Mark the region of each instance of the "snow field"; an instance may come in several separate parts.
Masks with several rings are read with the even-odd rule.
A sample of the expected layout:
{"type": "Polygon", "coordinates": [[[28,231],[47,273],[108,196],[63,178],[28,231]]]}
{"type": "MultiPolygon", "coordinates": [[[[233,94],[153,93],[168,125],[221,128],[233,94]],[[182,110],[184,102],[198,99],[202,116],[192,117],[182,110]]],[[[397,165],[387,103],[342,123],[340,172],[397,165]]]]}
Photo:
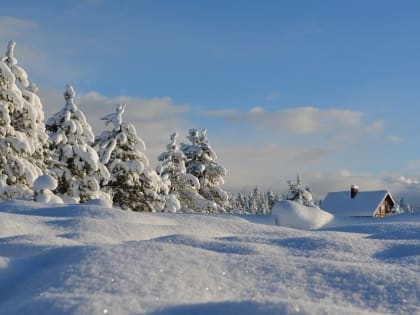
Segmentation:
{"type": "Polygon", "coordinates": [[[29,202],[9,201],[0,203],[0,311],[6,314],[208,314],[418,314],[420,310],[419,300],[420,286],[420,225],[419,216],[396,216],[383,221],[361,221],[357,224],[327,225],[323,230],[311,231],[275,226],[270,216],[239,216],[161,213],[155,214],[130,212],[90,205],[63,205],[55,206],[29,202]]]}

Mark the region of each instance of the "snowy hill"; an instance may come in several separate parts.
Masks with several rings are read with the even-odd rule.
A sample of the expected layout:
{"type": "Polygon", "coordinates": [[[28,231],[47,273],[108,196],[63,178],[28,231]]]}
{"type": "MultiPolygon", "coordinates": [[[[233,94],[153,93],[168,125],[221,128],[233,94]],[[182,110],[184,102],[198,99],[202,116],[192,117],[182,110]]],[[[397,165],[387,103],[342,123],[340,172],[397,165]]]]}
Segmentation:
{"type": "Polygon", "coordinates": [[[152,214],[108,209],[92,205],[44,205],[28,202],[13,201],[0,203],[0,310],[3,314],[208,314],[420,314],[420,215],[402,215],[379,220],[367,220],[343,222],[334,221],[322,230],[308,231],[275,226],[270,216],[242,216],[179,214],[152,214]]]}

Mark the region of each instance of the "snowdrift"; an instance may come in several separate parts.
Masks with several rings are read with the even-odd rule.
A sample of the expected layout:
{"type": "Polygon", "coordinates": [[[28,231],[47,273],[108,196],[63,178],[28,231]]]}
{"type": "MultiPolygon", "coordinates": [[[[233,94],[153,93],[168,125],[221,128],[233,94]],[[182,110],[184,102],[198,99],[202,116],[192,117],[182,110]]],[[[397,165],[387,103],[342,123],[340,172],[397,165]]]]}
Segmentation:
{"type": "MultiPolygon", "coordinates": [[[[243,314],[247,315],[302,314],[420,314],[420,276],[418,269],[420,262],[420,224],[418,216],[400,216],[397,222],[377,220],[372,224],[330,227],[328,231],[291,229],[273,225],[271,216],[249,216],[155,213],[138,213],[89,205],[55,205],[26,202],[0,202],[0,314],[15,315],[21,314],[64,315],[95,314],[119,314],[184,315],[188,314],[219,315],[243,314]]],[[[291,223],[313,227],[326,221],[322,212],[317,212],[320,219],[310,221],[304,214],[317,209],[306,209],[291,203],[281,203],[276,209],[288,212],[291,223]]]]}
{"type": "Polygon", "coordinates": [[[272,216],[276,225],[287,227],[306,230],[322,228],[333,221],[334,217],[333,215],[319,208],[307,207],[299,203],[292,201],[283,200],[277,202],[273,207],[272,212],[272,216]]]}

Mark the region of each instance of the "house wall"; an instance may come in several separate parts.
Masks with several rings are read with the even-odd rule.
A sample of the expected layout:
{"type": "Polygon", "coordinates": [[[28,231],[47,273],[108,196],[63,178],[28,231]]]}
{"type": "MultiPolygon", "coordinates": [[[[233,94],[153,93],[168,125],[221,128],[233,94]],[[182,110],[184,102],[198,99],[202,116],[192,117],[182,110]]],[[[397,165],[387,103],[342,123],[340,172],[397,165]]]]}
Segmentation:
{"type": "Polygon", "coordinates": [[[390,214],[392,209],[394,205],[394,203],[389,195],[387,195],[383,202],[381,204],[378,208],[374,215],[374,217],[384,217],[390,214]]]}

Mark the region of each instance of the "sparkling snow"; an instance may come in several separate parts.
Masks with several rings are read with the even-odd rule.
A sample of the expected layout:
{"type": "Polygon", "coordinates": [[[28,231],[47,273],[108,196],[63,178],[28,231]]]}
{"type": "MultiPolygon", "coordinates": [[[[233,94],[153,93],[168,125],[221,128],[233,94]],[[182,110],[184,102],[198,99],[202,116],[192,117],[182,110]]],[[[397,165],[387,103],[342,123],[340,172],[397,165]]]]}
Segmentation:
{"type": "Polygon", "coordinates": [[[243,216],[155,213],[138,213],[89,205],[53,205],[19,201],[0,202],[0,310],[2,314],[147,314],[161,315],[176,314],[412,314],[420,314],[420,215],[398,215],[382,219],[366,219],[346,221],[332,221],[321,230],[302,230],[274,225],[272,216],[243,216]]]}

